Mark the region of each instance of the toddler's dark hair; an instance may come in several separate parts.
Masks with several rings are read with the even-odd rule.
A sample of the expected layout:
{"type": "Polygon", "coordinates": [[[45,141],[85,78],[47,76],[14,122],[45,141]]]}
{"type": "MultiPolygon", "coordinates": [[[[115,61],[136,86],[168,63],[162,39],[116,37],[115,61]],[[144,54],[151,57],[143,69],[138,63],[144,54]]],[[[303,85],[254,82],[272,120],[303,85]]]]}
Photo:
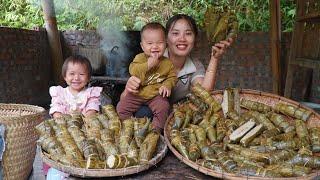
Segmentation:
{"type": "Polygon", "coordinates": [[[142,39],[142,35],[145,30],[150,29],[154,30],[158,30],[158,29],[163,31],[164,35],[166,35],[166,31],[164,27],[164,26],[157,22],[150,22],[143,26],[140,32],[140,36],[142,39]]]}
{"type": "Polygon", "coordinates": [[[74,55],[69,57],[64,61],[62,68],[62,77],[65,77],[69,62],[76,64],[78,63],[84,65],[86,67],[89,77],[90,80],[92,72],[92,67],[90,61],[85,57],[81,55],[74,55]]]}

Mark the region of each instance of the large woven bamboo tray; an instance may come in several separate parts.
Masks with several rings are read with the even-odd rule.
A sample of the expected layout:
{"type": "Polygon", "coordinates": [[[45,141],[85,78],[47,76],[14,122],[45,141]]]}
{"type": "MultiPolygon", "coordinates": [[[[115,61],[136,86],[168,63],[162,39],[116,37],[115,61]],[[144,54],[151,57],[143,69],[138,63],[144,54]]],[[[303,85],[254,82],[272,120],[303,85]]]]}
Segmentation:
{"type": "MultiPolygon", "coordinates": [[[[220,173],[208,168],[201,166],[194,162],[183,157],[171,144],[169,138],[169,133],[171,129],[173,122],[173,114],[170,114],[164,128],[164,134],[165,140],[169,148],[173,153],[176,157],[189,166],[207,175],[223,179],[240,180],[254,179],[257,180],[267,179],[269,180],[274,179],[297,180],[316,179],[320,179],[320,170],[314,171],[307,176],[300,177],[282,178],[270,178],[254,176],[248,176],[235,174],[224,172],[220,173]]],[[[252,100],[266,104],[272,106],[280,102],[284,102],[289,104],[298,106],[313,112],[307,123],[307,127],[320,127],[320,115],[313,110],[309,108],[304,106],[297,102],[277,95],[269,93],[254,90],[246,89],[241,89],[239,93],[240,94],[240,98],[244,97],[247,99],[252,100]]],[[[216,99],[221,103],[223,96],[223,90],[220,90],[212,92],[212,96],[216,99]]],[[[293,119],[288,119],[291,120],[293,119]]]]}
{"type": "Polygon", "coordinates": [[[69,174],[73,176],[90,178],[91,177],[96,177],[94,178],[103,177],[110,177],[123,176],[138,173],[142,171],[146,170],[153,166],[154,166],[164,158],[166,154],[168,149],[163,136],[161,135],[159,140],[158,143],[156,152],[153,158],[150,160],[148,164],[132,166],[131,167],[116,169],[89,169],[73,167],[62,164],[51,159],[49,155],[45,152],[41,150],[41,156],[42,160],[50,166],[54,168],[69,174]]]}

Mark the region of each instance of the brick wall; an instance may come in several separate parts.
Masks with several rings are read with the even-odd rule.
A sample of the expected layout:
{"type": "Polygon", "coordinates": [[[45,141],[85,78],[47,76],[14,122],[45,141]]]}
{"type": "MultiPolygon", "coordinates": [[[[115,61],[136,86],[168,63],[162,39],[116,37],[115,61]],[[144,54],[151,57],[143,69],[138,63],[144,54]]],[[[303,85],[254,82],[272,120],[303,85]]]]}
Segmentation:
{"type": "MultiPolygon", "coordinates": [[[[233,45],[224,56],[219,63],[216,84],[216,89],[223,89],[227,87],[237,87],[251,89],[255,89],[268,92],[272,92],[272,75],[270,63],[269,37],[267,33],[259,32],[253,33],[240,33],[233,45]]],[[[200,59],[207,64],[209,59],[210,50],[204,32],[199,37],[201,41],[197,43],[197,48],[192,56],[197,57],[201,57],[204,53],[206,57],[200,59]]]]}
{"type": "MultiPolygon", "coordinates": [[[[0,28],[0,102],[22,103],[35,104],[47,104],[51,101],[48,92],[48,88],[52,83],[50,63],[51,63],[46,35],[45,31],[35,31],[6,28],[0,28]]],[[[264,32],[250,32],[248,33],[240,33],[233,45],[219,63],[216,87],[216,89],[222,89],[226,87],[237,87],[253,89],[269,92],[272,92],[272,77],[270,57],[270,53],[269,34],[264,32]]],[[[67,31],[61,32],[61,36],[64,58],[70,55],[79,53],[79,44],[84,45],[81,47],[96,49],[101,47],[101,37],[94,31],[67,31]]],[[[195,49],[192,56],[201,60],[207,65],[211,48],[209,47],[204,33],[200,33],[195,49]]],[[[305,81],[303,78],[305,73],[303,70],[299,70],[294,77],[293,99],[300,101],[303,100],[300,87],[305,81]]],[[[310,100],[319,103],[320,99],[320,77],[319,72],[313,72],[313,83],[310,94],[310,100]]],[[[282,43],[281,50],[283,67],[287,64],[291,37],[291,33],[284,33],[282,37],[282,43]]],[[[125,32],[129,37],[134,38],[128,46],[134,53],[140,52],[138,32],[125,32]]],[[[284,71],[282,77],[285,77],[284,71]]]]}
{"type": "Polygon", "coordinates": [[[310,101],[313,102],[320,104],[320,71],[318,70],[319,71],[314,71],[313,74],[312,84],[310,96],[310,101]]]}
{"type": "Polygon", "coordinates": [[[50,59],[48,46],[46,32],[44,31],[38,31],[17,29],[0,27],[0,103],[21,103],[39,105],[43,105],[48,104],[49,100],[48,88],[50,83],[51,76],[50,75],[50,59]]]}
{"type": "MultiPolygon", "coordinates": [[[[243,33],[240,33],[237,39],[232,46],[221,60],[218,67],[218,72],[217,76],[216,89],[223,89],[226,87],[236,87],[259,90],[267,92],[272,92],[272,77],[269,33],[265,32],[247,32],[243,33]]],[[[64,40],[65,56],[78,53],[78,43],[82,44],[90,48],[94,47],[99,48],[101,39],[92,31],[67,31],[63,33],[64,40]]],[[[200,59],[206,66],[208,62],[211,49],[206,39],[205,33],[201,32],[197,40],[196,46],[192,54],[192,57],[200,59]]],[[[289,56],[291,37],[291,33],[282,33],[281,56],[281,65],[283,69],[282,76],[282,82],[285,86],[285,78],[286,66],[289,56]]],[[[294,82],[296,85],[292,92],[292,98],[299,101],[303,101],[303,97],[299,88],[304,82],[305,70],[302,69],[295,73],[294,82]]],[[[317,101],[320,97],[320,96],[315,96],[317,92],[313,88],[310,94],[310,99],[317,101]]],[[[319,77],[314,75],[313,83],[319,82],[319,77]]],[[[138,36],[137,32],[127,32],[127,34],[138,36]]],[[[137,47],[140,43],[133,42],[137,47]]],[[[107,39],[113,37],[104,37],[107,39]]],[[[139,52],[139,50],[135,50],[135,52],[139,52]]],[[[137,42],[139,39],[135,39],[137,42]]],[[[315,85],[312,87],[318,87],[315,85]]]]}
{"type": "Polygon", "coordinates": [[[94,70],[94,74],[99,75],[106,75],[114,77],[124,77],[129,76],[128,69],[129,64],[136,54],[142,51],[140,47],[140,31],[122,31],[111,34],[104,33],[103,37],[94,31],[66,31],[62,33],[63,38],[64,58],[74,54],[78,54],[85,55],[88,51],[88,50],[93,52],[88,55],[94,57],[100,57],[98,58],[92,58],[88,57],[92,64],[103,64],[105,67],[101,69],[94,70]]]}

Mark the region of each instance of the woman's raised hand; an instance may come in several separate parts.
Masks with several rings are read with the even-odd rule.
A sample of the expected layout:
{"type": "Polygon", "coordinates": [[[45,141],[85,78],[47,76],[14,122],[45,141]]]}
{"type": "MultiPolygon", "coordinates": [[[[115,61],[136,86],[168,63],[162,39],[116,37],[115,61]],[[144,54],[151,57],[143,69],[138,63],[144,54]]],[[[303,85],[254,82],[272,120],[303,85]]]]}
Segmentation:
{"type": "Polygon", "coordinates": [[[131,76],[128,80],[126,84],[126,88],[125,86],[126,91],[127,91],[131,93],[138,93],[138,88],[140,87],[141,81],[140,79],[134,76],[131,76]]]}
{"type": "Polygon", "coordinates": [[[213,57],[217,59],[219,59],[225,52],[228,47],[230,47],[234,40],[232,39],[234,38],[229,38],[229,39],[221,41],[213,45],[212,48],[211,57],[213,57]]]}

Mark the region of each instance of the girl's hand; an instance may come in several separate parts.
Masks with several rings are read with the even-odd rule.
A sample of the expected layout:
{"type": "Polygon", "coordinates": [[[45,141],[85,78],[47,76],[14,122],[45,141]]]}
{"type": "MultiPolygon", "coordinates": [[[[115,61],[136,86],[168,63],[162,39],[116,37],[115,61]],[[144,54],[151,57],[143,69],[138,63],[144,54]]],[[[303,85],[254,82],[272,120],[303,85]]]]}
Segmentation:
{"type": "Polygon", "coordinates": [[[128,80],[126,84],[125,90],[128,92],[136,94],[137,93],[141,83],[141,80],[138,78],[134,76],[131,76],[128,80]]]}
{"type": "Polygon", "coordinates": [[[231,38],[229,38],[229,39],[221,41],[217,43],[213,46],[212,47],[211,58],[218,59],[223,55],[228,47],[230,47],[234,40],[231,38]]]}
{"type": "Polygon", "coordinates": [[[89,117],[97,114],[97,111],[93,110],[89,110],[85,112],[87,113],[84,114],[85,117],[89,117]]]}
{"type": "Polygon", "coordinates": [[[62,117],[63,114],[60,112],[54,112],[52,115],[53,118],[58,118],[62,117]]]}
{"type": "Polygon", "coordinates": [[[165,86],[161,86],[159,89],[159,94],[163,97],[169,97],[171,94],[171,90],[169,89],[165,86]]]}

